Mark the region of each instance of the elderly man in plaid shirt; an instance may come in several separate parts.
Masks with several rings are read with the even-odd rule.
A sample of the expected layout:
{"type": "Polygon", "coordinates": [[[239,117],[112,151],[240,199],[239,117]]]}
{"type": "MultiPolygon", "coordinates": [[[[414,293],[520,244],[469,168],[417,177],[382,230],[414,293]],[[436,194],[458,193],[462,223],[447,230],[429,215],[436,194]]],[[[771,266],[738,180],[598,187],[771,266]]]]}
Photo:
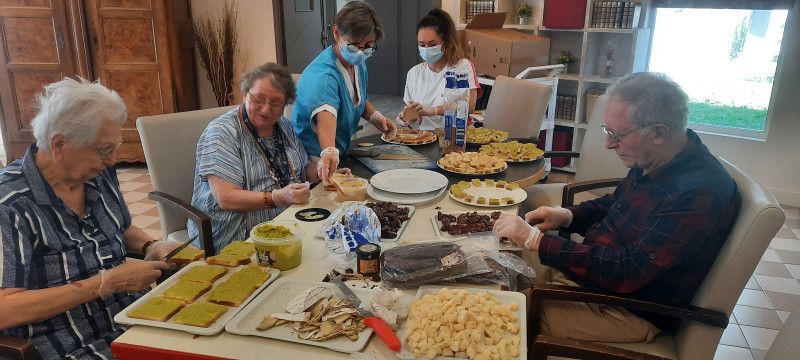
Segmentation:
{"type": "MultiPolygon", "coordinates": [[[[680,86],[661,73],[635,73],[622,79],[608,90],[609,99],[605,116],[606,147],[614,150],[630,171],[614,192],[600,198],[564,208],[540,207],[526,214],[524,219],[514,215],[503,215],[495,224],[495,232],[532,251],[525,255],[539,275],[536,282],[584,287],[633,298],[673,305],[688,305],[712,265],[732,226],[741,203],[735,182],[693,131],[686,128],[688,113],[687,97],[680,86]],[[585,236],[583,244],[541,231],[561,229],[585,236]]],[[[542,333],[564,338],[594,341],[617,342],[649,341],[662,330],[669,330],[675,324],[656,317],[644,318],[618,307],[594,304],[545,301],[541,327],[542,333]]]]}

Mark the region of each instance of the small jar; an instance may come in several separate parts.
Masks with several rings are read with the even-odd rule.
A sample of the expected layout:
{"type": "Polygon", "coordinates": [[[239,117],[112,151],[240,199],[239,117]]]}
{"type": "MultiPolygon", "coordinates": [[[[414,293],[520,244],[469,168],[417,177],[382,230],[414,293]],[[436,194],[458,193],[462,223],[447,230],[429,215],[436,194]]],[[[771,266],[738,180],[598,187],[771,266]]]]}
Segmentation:
{"type": "Polygon", "coordinates": [[[377,244],[369,243],[359,245],[356,249],[357,261],[357,270],[359,274],[366,276],[370,276],[378,274],[380,271],[380,260],[379,260],[381,249],[377,244]]]}

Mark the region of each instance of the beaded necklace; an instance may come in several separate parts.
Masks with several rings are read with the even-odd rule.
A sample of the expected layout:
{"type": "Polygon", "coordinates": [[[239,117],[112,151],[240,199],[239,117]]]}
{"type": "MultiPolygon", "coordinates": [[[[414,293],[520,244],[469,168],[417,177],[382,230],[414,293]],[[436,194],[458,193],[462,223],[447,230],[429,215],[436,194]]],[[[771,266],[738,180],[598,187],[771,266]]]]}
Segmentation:
{"type": "Polygon", "coordinates": [[[241,118],[248,129],[254,142],[263,155],[267,165],[268,170],[274,181],[282,188],[289,184],[289,179],[288,175],[285,175],[287,172],[293,176],[295,183],[299,183],[294,167],[285,149],[283,137],[277,122],[274,124],[274,134],[278,148],[278,156],[282,155],[288,167],[283,169],[279,166],[273,166],[272,162],[267,154],[268,150],[264,148],[264,145],[258,141],[259,137],[246,112],[245,106],[241,104],[240,111],[241,118]]]}

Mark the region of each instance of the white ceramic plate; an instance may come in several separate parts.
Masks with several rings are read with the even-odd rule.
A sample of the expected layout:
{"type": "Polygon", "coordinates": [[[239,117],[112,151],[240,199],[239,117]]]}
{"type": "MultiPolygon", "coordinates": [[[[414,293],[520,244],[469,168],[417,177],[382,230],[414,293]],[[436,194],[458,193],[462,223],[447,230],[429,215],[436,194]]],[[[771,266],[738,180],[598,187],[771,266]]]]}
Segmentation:
{"type": "Polygon", "coordinates": [[[440,197],[448,189],[446,186],[436,191],[419,194],[399,194],[385,191],[378,189],[371,185],[369,185],[367,189],[367,194],[373,199],[380,201],[390,201],[398,204],[409,205],[420,205],[428,203],[440,197]]]}
{"type": "MultiPolygon", "coordinates": [[[[203,261],[196,261],[189,264],[172,276],[119,313],[113,318],[116,322],[124,324],[139,325],[144,325],[169,329],[179,330],[198,335],[213,335],[218,333],[223,330],[227,322],[231,319],[264,289],[277,279],[281,270],[270,268],[270,278],[250,295],[239,307],[229,307],[227,312],[206,328],[172,323],[171,319],[164,322],[154,321],[128,317],[127,314],[141,305],[151,298],[158,296],[178,281],[182,275],[188,271],[192,267],[200,265],[208,265],[203,261]]],[[[222,283],[236,271],[246,266],[255,266],[253,265],[244,265],[236,267],[229,267],[226,275],[216,281],[212,287],[222,283]]],[[[196,301],[202,301],[206,298],[204,294],[196,301]]],[[[225,267],[218,265],[210,265],[208,266],[225,267]]]]}
{"type": "MultiPolygon", "coordinates": [[[[527,198],[527,192],[520,188],[512,190],[507,190],[503,188],[480,186],[481,187],[471,186],[463,190],[465,193],[473,196],[473,200],[469,202],[464,199],[456,198],[452,193],[448,191],[449,196],[455,201],[465,204],[482,207],[494,207],[492,208],[511,206],[519,203],[523,201],[527,198]],[[514,202],[510,204],[504,203],[501,201],[500,205],[489,205],[489,199],[492,198],[501,199],[505,197],[511,197],[514,202]],[[477,204],[478,197],[484,197],[487,202],[484,204],[477,204]]],[[[485,186],[485,180],[480,183],[485,186]]]]}
{"type": "Polygon", "coordinates": [[[421,169],[394,169],[381,172],[371,177],[370,183],[378,189],[389,192],[400,194],[418,194],[432,192],[439,190],[448,185],[448,179],[443,175],[434,171],[421,169]]]}
{"type": "MultiPolygon", "coordinates": [[[[332,215],[321,228],[325,228],[331,225],[335,221],[340,221],[343,214],[344,214],[343,210],[355,201],[345,201],[331,213],[335,215],[332,215]]],[[[411,205],[401,204],[394,202],[399,207],[407,207],[409,210],[409,220],[403,222],[397,232],[397,237],[390,239],[385,239],[381,238],[381,241],[398,241],[414,213],[415,211],[415,207],[411,205]]],[[[314,237],[320,239],[324,239],[324,237],[320,230],[315,233],[314,237]]],[[[358,203],[365,204],[370,201],[362,201],[358,203]]],[[[381,201],[387,201],[385,200],[378,200],[381,201]]]]}
{"type": "MultiPolygon", "coordinates": [[[[343,298],[340,291],[334,284],[289,278],[281,278],[252,301],[250,305],[241,311],[226,325],[225,330],[234,334],[255,336],[322,347],[341,352],[350,353],[360,351],[370,339],[374,329],[368,327],[359,334],[358,340],[352,341],[345,336],[341,336],[325,341],[314,341],[299,339],[298,334],[291,325],[287,325],[276,327],[263,331],[256,330],[256,326],[260,324],[265,315],[284,312],[283,306],[302,291],[315,286],[325,286],[335,290],[333,294],[339,298],[343,298]]],[[[370,289],[351,287],[354,293],[363,300],[368,300],[370,289]]]]}
{"type": "MultiPolygon", "coordinates": [[[[517,335],[506,331],[505,337],[520,336],[520,341],[519,346],[520,356],[513,359],[518,360],[527,360],[527,330],[524,321],[527,317],[526,310],[526,297],[521,293],[508,291],[492,290],[464,287],[464,289],[474,294],[486,292],[493,294],[502,306],[510,306],[512,303],[517,305],[517,310],[510,313],[517,316],[515,324],[519,326],[519,332],[517,335]]],[[[427,358],[416,358],[409,347],[405,337],[405,328],[403,325],[402,330],[398,330],[398,336],[402,345],[401,352],[398,354],[400,359],[411,359],[422,360],[427,358]]],[[[426,295],[433,294],[438,294],[443,286],[429,285],[423,285],[418,290],[416,299],[420,299],[426,295]]],[[[436,357],[435,360],[442,360],[457,359],[453,357],[436,357]]]]}

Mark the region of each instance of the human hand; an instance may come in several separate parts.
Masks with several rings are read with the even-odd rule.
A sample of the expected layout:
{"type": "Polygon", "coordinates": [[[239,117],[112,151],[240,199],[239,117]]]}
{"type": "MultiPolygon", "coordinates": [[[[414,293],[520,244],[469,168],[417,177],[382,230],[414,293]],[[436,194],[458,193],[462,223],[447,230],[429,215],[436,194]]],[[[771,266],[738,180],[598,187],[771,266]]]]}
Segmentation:
{"type": "Polygon", "coordinates": [[[529,224],[519,216],[510,214],[502,214],[495,222],[493,232],[499,237],[505,237],[509,239],[519,246],[531,250],[539,250],[536,247],[536,241],[541,233],[541,230],[529,224]]]}
{"type": "Polygon", "coordinates": [[[310,192],[308,183],[297,184],[297,182],[286,186],[281,189],[275,190],[272,191],[272,198],[275,205],[279,207],[287,207],[295,203],[305,203],[310,197],[310,192]]]}
{"type": "MultiPolygon", "coordinates": [[[[181,242],[171,241],[155,241],[148,247],[145,255],[144,260],[151,261],[157,261],[162,259],[168,255],[171,251],[183,244],[181,242]]],[[[187,248],[196,249],[198,248],[188,244],[187,248]]]]}
{"type": "Polygon", "coordinates": [[[100,274],[101,278],[101,284],[97,292],[101,298],[109,296],[115,293],[124,292],[129,293],[142,291],[148,289],[152,283],[156,281],[161,274],[162,270],[168,269],[170,265],[162,261],[147,261],[128,258],[126,262],[109,270],[101,270],[100,274]]]}
{"type": "Polygon", "coordinates": [[[333,147],[328,147],[323,150],[320,155],[320,159],[317,163],[317,168],[318,178],[322,180],[323,184],[329,184],[329,177],[335,172],[339,162],[339,152],[337,148],[333,147]]]}
{"type": "Polygon", "coordinates": [[[397,130],[396,126],[392,120],[382,115],[381,111],[374,111],[370,116],[369,122],[383,133],[386,134],[386,138],[393,138],[396,134],[397,130]]]}
{"type": "Polygon", "coordinates": [[[336,173],[344,174],[348,175],[352,175],[352,173],[350,169],[348,168],[340,168],[336,170],[336,173]]]}
{"type": "Polygon", "coordinates": [[[573,213],[567,209],[558,207],[549,207],[543,206],[525,214],[525,221],[530,224],[532,224],[544,231],[557,229],[562,227],[566,227],[570,225],[573,219],[573,213]]]}

